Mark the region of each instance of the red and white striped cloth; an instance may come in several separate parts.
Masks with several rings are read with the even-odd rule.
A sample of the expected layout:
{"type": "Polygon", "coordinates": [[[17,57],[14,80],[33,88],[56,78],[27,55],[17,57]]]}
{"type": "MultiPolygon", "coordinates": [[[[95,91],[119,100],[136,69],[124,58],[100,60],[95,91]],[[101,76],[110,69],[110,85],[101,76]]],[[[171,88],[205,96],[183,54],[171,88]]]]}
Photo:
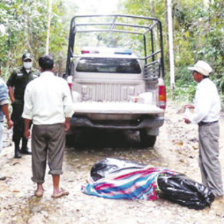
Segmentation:
{"type": "Polygon", "coordinates": [[[91,181],[85,186],[81,188],[82,192],[86,194],[105,198],[114,199],[126,199],[133,200],[140,199],[151,200],[155,200],[158,198],[157,194],[158,190],[157,179],[160,174],[164,174],[175,175],[176,172],[168,170],[164,168],[156,168],[147,166],[140,169],[139,168],[128,170],[130,169],[125,169],[121,171],[117,174],[113,174],[105,178],[100,179],[96,181],[91,181]]]}

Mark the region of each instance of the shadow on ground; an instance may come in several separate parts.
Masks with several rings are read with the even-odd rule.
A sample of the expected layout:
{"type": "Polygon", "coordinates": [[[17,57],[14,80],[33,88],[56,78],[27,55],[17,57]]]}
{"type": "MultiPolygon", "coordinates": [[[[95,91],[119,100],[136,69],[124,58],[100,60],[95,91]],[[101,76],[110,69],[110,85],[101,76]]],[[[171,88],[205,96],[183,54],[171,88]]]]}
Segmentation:
{"type": "Polygon", "coordinates": [[[71,147],[80,148],[101,148],[111,147],[132,148],[142,148],[140,141],[139,132],[137,131],[124,131],[118,130],[114,131],[108,130],[97,130],[92,129],[88,130],[84,130],[80,132],[78,132],[72,135],[68,135],[66,139],[66,145],[71,147]]]}
{"type": "Polygon", "coordinates": [[[161,156],[155,148],[143,147],[140,143],[140,138],[138,132],[122,131],[89,130],[78,133],[74,136],[69,136],[68,140],[69,146],[66,147],[66,154],[65,158],[66,162],[74,168],[78,169],[82,167],[82,169],[90,170],[93,164],[98,161],[105,158],[115,158],[124,159],[145,164],[151,164],[155,166],[159,166],[163,165],[163,160],[161,156]]]}

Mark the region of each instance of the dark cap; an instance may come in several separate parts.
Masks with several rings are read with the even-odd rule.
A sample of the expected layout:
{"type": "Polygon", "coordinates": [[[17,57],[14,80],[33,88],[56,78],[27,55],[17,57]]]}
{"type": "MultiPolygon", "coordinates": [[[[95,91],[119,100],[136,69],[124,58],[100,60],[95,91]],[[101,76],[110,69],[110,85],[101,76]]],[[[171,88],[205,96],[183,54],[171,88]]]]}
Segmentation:
{"type": "Polygon", "coordinates": [[[27,59],[33,60],[32,59],[32,58],[31,54],[27,52],[28,53],[24,53],[22,57],[22,61],[26,60],[27,59]]]}

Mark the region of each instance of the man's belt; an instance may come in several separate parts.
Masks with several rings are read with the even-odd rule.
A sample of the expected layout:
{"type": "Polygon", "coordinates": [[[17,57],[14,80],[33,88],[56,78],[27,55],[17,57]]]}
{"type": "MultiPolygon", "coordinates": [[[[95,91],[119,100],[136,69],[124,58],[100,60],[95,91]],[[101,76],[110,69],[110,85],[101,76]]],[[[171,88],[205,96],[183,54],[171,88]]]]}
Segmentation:
{"type": "Polygon", "coordinates": [[[201,122],[198,123],[199,126],[208,125],[215,123],[219,122],[218,121],[206,122],[201,121],[201,122]]]}

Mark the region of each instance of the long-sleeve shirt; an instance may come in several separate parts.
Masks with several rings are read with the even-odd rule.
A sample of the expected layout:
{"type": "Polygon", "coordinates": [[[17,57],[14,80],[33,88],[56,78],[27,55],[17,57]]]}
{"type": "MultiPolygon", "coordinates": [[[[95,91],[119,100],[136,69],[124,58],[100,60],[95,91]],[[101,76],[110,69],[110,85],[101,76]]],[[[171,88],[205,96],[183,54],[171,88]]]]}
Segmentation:
{"type": "Polygon", "coordinates": [[[49,124],[64,123],[66,117],[71,117],[73,113],[71,94],[67,83],[64,79],[55,76],[52,72],[47,71],[40,74],[39,78],[35,79],[28,84],[25,90],[24,103],[24,108],[23,112],[22,117],[26,119],[33,120],[34,125],[44,125],[49,124]]]}
{"type": "Polygon", "coordinates": [[[0,122],[2,122],[4,117],[4,115],[2,111],[1,106],[9,103],[8,92],[8,88],[6,84],[5,83],[1,77],[0,80],[0,122]]]}
{"type": "Polygon", "coordinates": [[[215,85],[209,78],[206,78],[199,82],[197,86],[196,91],[194,102],[195,111],[192,117],[190,117],[190,121],[193,123],[198,123],[202,121],[205,122],[211,122],[219,120],[220,113],[221,109],[221,105],[220,100],[217,89],[215,85]]]}

